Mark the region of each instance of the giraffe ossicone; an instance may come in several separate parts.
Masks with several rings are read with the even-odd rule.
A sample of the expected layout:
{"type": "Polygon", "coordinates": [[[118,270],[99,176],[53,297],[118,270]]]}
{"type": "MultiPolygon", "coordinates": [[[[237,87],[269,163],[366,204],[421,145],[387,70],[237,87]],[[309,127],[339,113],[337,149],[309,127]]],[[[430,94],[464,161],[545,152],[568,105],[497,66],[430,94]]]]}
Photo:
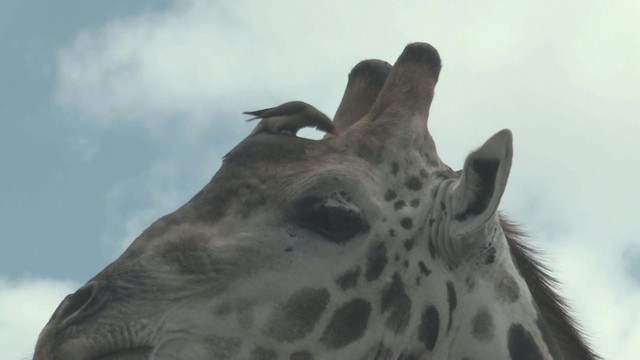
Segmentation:
{"type": "Polygon", "coordinates": [[[33,359],[106,359],[375,359],[379,360],[438,359],[596,359],[553,288],[555,283],[515,227],[496,212],[507,183],[512,159],[512,135],[503,129],[469,155],[460,173],[441,162],[426,123],[441,65],[437,50],[425,43],[408,44],[394,66],[379,60],[367,60],[355,66],[332,124],[342,135],[317,141],[262,131],[246,138],[225,156],[223,164],[210,182],[184,206],[156,221],[116,260],[61,303],[40,335],[33,359]]]}

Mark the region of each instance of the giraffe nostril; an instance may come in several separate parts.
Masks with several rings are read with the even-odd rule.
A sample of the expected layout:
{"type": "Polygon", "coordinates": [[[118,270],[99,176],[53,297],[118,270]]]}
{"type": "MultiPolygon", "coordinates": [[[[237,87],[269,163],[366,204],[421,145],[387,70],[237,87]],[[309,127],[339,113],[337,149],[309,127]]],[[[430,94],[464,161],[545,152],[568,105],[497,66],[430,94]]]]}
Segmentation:
{"type": "Polygon", "coordinates": [[[97,283],[94,282],[87,284],[74,293],[69,295],[65,298],[51,320],[55,319],[64,326],[68,326],[74,322],[87,317],[99,310],[105,302],[104,297],[99,295],[99,287],[97,283]]]}

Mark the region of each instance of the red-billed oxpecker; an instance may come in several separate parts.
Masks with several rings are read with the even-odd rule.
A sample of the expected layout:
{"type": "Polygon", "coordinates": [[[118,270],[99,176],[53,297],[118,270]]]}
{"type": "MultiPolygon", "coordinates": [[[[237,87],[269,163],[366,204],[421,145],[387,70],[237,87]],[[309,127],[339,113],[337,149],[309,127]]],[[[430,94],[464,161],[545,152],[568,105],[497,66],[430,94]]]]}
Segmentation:
{"type": "Polygon", "coordinates": [[[307,127],[314,127],[318,130],[337,136],[340,135],[329,117],[311,105],[301,101],[292,101],[280,105],[276,107],[253,111],[242,112],[245,114],[255,116],[249,120],[262,119],[250,135],[255,135],[261,133],[289,133],[294,135],[301,129],[307,127]]]}

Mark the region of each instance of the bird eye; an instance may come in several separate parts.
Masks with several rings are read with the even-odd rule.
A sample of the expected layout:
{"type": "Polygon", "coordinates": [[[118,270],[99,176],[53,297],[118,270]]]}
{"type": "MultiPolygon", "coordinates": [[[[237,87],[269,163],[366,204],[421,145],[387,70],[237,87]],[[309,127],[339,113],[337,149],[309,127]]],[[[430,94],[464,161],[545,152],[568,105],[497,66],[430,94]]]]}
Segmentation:
{"type": "Polygon", "coordinates": [[[346,200],[340,194],[334,194],[329,197],[308,197],[299,202],[296,206],[294,218],[296,223],[302,227],[314,232],[335,243],[344,244],[359,233],[369,228],[362,216],[360,209],[353,204],[346,200]]]}

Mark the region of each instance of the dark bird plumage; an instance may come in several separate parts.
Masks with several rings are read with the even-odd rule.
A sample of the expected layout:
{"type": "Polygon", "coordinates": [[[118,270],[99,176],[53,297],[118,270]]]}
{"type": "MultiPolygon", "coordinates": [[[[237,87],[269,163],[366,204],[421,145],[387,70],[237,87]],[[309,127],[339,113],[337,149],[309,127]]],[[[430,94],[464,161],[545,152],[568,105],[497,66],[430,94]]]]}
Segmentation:
{"type": "Polygon", "coordinates": [[[245,114],[255,116],[247,121],[251,121],[257,119],[262,119],[252,132],[251,135],[267,132],[268,133],[290,133],[294,135],[301,129],[307,127],[314,127],[319,130],[338,136],[338,133],[330,118],[310,104],[300,101],[294,101],[285,103],[273,108],[269,108],[260,110],[243,112],[245,114]]]}

